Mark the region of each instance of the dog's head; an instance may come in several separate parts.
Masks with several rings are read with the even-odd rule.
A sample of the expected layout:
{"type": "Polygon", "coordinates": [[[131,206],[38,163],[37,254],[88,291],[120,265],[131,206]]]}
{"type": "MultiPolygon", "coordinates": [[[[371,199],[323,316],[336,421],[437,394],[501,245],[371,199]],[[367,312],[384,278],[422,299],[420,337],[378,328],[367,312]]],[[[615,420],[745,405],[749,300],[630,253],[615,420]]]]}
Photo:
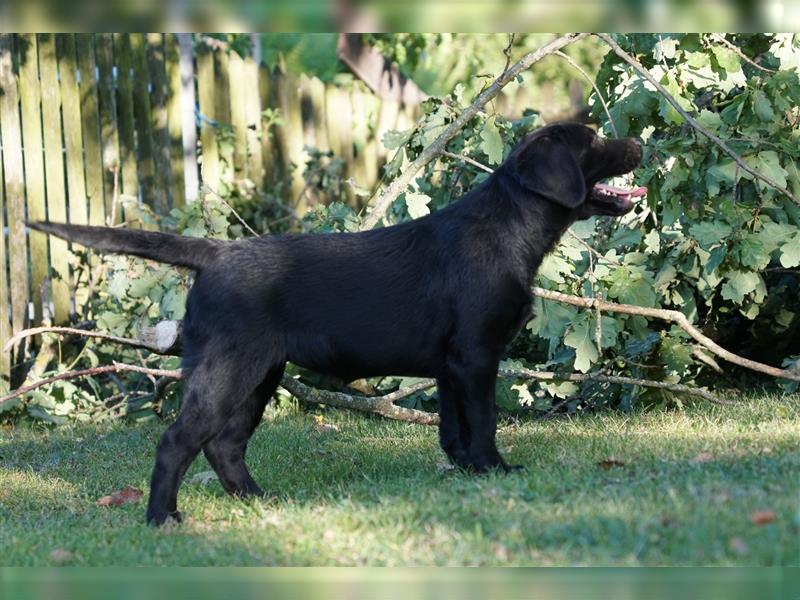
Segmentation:
{"type": "Polygon", "coordinates": [[[638,166],[642,158],[642,143],[636,138],[610,139],[601,138],[590,128],[577,123],[562,123],[548,126],[528,135],[512,152],[508,160],[520,183],[526,190],[571,210],[575,219],[584,219],[596,215],[622,216],[633,208],[633,199],[645,195],[646,188],[621,189],[605,184],[602,180],[630,172],[638,166]]]}

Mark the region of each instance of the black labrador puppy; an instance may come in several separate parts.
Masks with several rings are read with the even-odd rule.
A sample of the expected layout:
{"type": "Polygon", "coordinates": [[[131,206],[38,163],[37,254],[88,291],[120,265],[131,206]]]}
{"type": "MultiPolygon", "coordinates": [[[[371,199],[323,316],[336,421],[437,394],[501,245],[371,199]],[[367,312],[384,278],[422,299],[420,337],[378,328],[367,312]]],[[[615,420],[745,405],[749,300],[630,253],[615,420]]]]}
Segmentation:
{"type": "Polygon", "coordinates": [[[532,279],[540,263],[572,222],[596,215],[621,216],[632,209],[632,199],[645,193],[644,187],[625,191],[599,182],[603,179],[627,173],[640,164],[642,147],[636,139],[605,140],[583,125],[569,123],[547,126],[527,136],[491,177],[447,208],[411,222],[360,233],[272,235],[230,242],[186,237],[165,233],[36,222],[30,227],[106,252],[131,254],[196,270],[196,279],[188,297],[183,330],[183,368],[188,378],[180,416],[164,433],[158,445],[146,521],[159,525],[169,517],[180,519],[176,499],[182,476],[202,448],[227,492],[242,496],[262,494],[243,461],[247,444],[281,378],[286,361],[347,380],[378,375],[435,377],[438,385],[441,446],[452,463],[467,470],[510,469],[496,449],[495,381],[499,362],[508,343],[530,316],[532,279]]]}

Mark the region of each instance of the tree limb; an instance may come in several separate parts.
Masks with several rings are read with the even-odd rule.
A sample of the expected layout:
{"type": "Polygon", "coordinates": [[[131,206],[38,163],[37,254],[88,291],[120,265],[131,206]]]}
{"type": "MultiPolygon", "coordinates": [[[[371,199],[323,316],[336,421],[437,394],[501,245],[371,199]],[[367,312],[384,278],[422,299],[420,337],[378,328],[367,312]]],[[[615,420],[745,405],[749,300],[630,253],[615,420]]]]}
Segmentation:
{"type": "Polygon", "coordinates": [[[563,52],[557,50],[554,54],[569,63],[574,68],[579,71],[590,84],[594,90],[607,116],[609,124],[613,132],[615,137],[619,137],[619,135],[609,109],[607,104],[603,96],[593,78],[569,56],[563,52]]]}
{"type": "Polygon", "coordinates": [[[569,33],[527,54],[508,69],[502,72],[493,83],[476,97],[473,101],[430,145],[423,149],[419,156],[394,180],[378,199],[369,214],[364,220],[361,230],[372,229],[385,215],[392,203],[406,188],[417,173],[421,169],[442,152],[447,144],[467,122],[477,115],[485,104],[499,94],[502,89],[519,74],[543,58],[580,39],[587,37],[587,33],[569,33]]]}
{"type": "Polygon", "coordinates": [[[721,34],[714,33],[709,36],[714,40],[726,46],[735,53],[743,60],[752,66],[766,73],[773,74],[777,72],[776,70],[770,69],[758,64],[752,59],[745,55],[743,51],[737,46],[728,40],[721,34]]]}
{"type": "Polygon", "coordinates": [[[629,64],[643,77],[654,86],[657,90],[687,122],[690,126],[710,140],[735,161],[741,169],[788,197],[796,203],[800,205],[800,199],[787,189],[777,183],[772,179],[760,173],[751,167],[720,138],[706,129],[695,120],[687,111],[683,109],[670,93],[657,81],[641,63],[626,52],[608,35],[603,33],[594,34],[605,42],[619,56],[629,64]]]}
{"type": "MultiPolygon", "coordinates": [[[[427,425],[438,425],[438,415],[397,406],[393,403],[419,391],[436,386],[436,380],[424,379],[414,384],[380,396],[363,396],[313,388],[285,374],[280,382],[283,387],[303,403],[318,403],[371,413],[398,420],[427,425]]],[[[562,374],[522,369],[500,369],[498,375],[505,378],[571,381],[597,381],[656,388],[697,396],[718,404],[728,404],[708,391],[688,386],[626,377],[595,374],[562,374]]],[[[24,330],[18,334],[20,339],[43,333],[66,333],[109,340],[124,345],[147,349],[162,355],[173,355],[179,347],[180,323],[175,321],[164,321],[155,326],[163,331],[173,333],[173,339],[162,333],[157,342],[151,340],[155,338],[146,331],[142,340],[108,335],[100,332],[58,327],[43,327],[24,330]]],[[[182,378],[182,370],[164,370],[115,362],[111,365],[67,372],[22,387],[0,398],[0,404],[56,381],[100,374],[126,371],[176,379],[182,378]]]]}
{"type": "Polygon", "coordinates": [[[692,325],[684,314],[676,310],[647,308],[634,305],[622,304],[591,298],[586,298],[569,295],[539,287],[532,287],[533,293],[539,297],[589,309],[597,309],[607,312],[629,314],[656,318],[676,324],[687,333],[696,341],[716,355],[733,364],[775,377],[796,381],[800,381],[800,373],[774,367],[739,356],[723,348],[692,325]]]}

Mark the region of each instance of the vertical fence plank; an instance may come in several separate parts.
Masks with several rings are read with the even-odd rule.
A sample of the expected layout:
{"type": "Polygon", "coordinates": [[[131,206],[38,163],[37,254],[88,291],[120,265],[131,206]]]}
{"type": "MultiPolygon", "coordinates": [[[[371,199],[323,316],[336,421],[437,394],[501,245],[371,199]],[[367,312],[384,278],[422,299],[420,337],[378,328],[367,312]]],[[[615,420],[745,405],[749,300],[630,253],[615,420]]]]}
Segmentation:
{"type": "Polygon", "coordinates": [[[154,175],[158,192],[155,207],[158,214],[166,214],[173,204],[172,197],[171,169],[169,168],[171,155],[171,145],[168,127],[168,117],[167,106],[169,90],[165,60],[165,45],[162,33],[148,33],[146,37],[146,47],[147,69],[149,75],[151,95],[151,119],[154,165],[155,169],[154,175]]]}
{"type": "Polygon", "coordinates": [[[70,223],[86,224],[88,220],[83,162],[83,144],[81,126],[80,99],[77,77],[76,51],[74,34],[56,34],[56,42],[62,104],[64,138],[66,161],[66,177],[70,223]]]}
{"type": "Polygon", "coordinates": [[[155,170],[154,177],[157,191],[153,206],[157,213],[162,215],[166,214],[173,204],[171,196],[171,145],[168,127],[167,100],[168,96],[168,84],[165,63],[165,48],[162,33],[148,33],[146,37],[146,47],[147,69],[150,81],[151,114],[150,114],[152,134],[154,166],[155,170]]]}
{"type": "MultiPolygon", "coordinates": [[[[42,120],[44,145],[48,219],[57,222],[66,222],[67,218],[63,152],[62,144],[61,101],[57,68],[56,42],[54,34],[42,34],[38,37],[42,101],[42,120]]],[[[54,308],[54,322],[59,325],[68,321],[70,300],[68,245],[66,241],[51,236],[49,241],[51,266],[53,271],[51,285],[54,308]]]]}
{"type": "Polygon", "coordinates": [[[103,194],[103,159],[100,138],[98,104],[98,83],[96,75],[96,64],[94,50],[94,36],[90,34],[76,34],[76,40],[80,78],[80,107],[82,126],[82,133],[85,161],[86,185],[86,193],[89,206],[89,223],[96,225],[103,225],[105,217],[105,208],[103,194]]]}
{"type": "Polygon", "coordinates": [[[235,177],[240,179],[248,176],[247,169],[247,137],[246,100],[247,81],[245,79],[244,61],[237,52],[232,50],[228,53],[229,59],[229,100],[234,149],[233,154],[233,165],[235,177]]]}
{"type": "MultiPolygon", "coordinates": [[[[354,162],[352,108],[350,101],[349,94],[336,85],[329,85],[326,92],[327,110],[327,121],[329,129],[329,139],[333,153],[343,160],[346,166],[343,175],[345,179],[353,176],[354,162]]],[[[355,204],[355,197],[351,186],[346,186],[349,204],[355,204]]]]}
{"type": "MultiPolygon", "coordinates": [[[[6,276],[6,244],[5,235],[0,235],[0,281],[0,344],[4,346],[11,336],[11,327],[8,309],[11,303],[9,296],[8,282],[6,276]]],[[[7,392],[10,388],[10,375],[11,353],[3,351],[0,347],[0,391],[7,392]]],[[[4,209],[6,205],[4,184],[0,179],[0,231],[5,231],[4,214],[4,209]]],[[[0,147],[0,173],[3,168],[3,153],[0,147]]]]}
{"type": "MultiPolygon", "coordinates": [[[[262,161],[264,178],[267,185],[274,183],[277,178],[277,167],[274,143],[274,126],[267,124],[263,116],[260,120],[260,134],[262,161]]],[[[258,67],[259,78],[258,79],[258,85],[259,95],[262,113],[267,109],[272,109],[275,107],[272,75],[266,65],[262,63],[258,67]]]]}
{"type": "MultiPolygon", "coordinates": [[[[180,66],[180,54],[178,40],[176,34],[165,34],[165,64],[167,83],[167,109],[168,131],[170,146],[171,193],[173,206],[179,207],[184,205],[186,196],[184,168],[188,169],[192,167],[184,164],[183,138],[182,131],[182,103],[183,99],[180,66]]],[[[194,115],[192,109],[191,116],[192,125],[194,128],[194,115]]],[[[193,80],[191,83],[193,92],[193,80]]]]}
{"type": "Polygon", "coordinates": [[[298,90],[300,97],[301,119],[303,131],[303,145],[312,148],[318,148],[316,141],[316,130],[314,126],[313,113],[313,107],[311,95],[311,79],[304,73],[300,73],[298,80],[298,90]]]}
{"type": "Polygon", "coordinates": [[[133,95],[134,113],[138,158],[139,182],[142,193],[141,198],[144,203],[156,209],[165,205],[155,174],[155,170],[153,146],[153,134],[151,124],[151,96],[150,92],[145,40],[143,34],[131,32],[129,40],[132,53],[133,77],[133,95]]]}
{"type": "Polygon", "coordinates": [[[28,258],[25,219],[25,188],[19,103],[19,95],[13,57],[13,35],[3,33],[0,37],[0,105],[0,125],[4,158],[3,169],[5,180],[5,195],[8,236],[8,246],[11,300],[11,319],[13,334],[25,328],[27,318],[28,300],[28,258]]]}
{"type": "MultiPolygon", "coordinates": [[[[3,171],[5,182],[5,205],[7,218],[12,334],[25,328],[27,318],[28,298],[28,259],[25,220],[25,189],[19,104],[19,96],[13,58],[13,36],[9,34],[1,34],[0,40],[0,128],[2,135],[3,161],[3,171]]],[[[5,263],[2,263],[3,269],[2,277],[5,278],[5,263]]],[[[0,235],[4,235],[4,230],[0,230],[0,235]]]]}
{"type": "MultiPolygon", "coordinates": [[[[383,99],[380,105],[377,122],[376,131],[376,139],[381,140],[386,132],[395,128],[400,107],[398,101],[383,99]]],[[[385,147],[381,142],[378,146],[378,156],[381,161],[385,161],[387,157],[387,152],[385,147]]]]}
{"type": "MultiPolygon", "coordinates": [[[[223,182],[228,182],[233,174],[234,148],[230,137],[231,129],[230,76],[230,60],[229,51],[223,48],[213,51],[214,61],[215,91],[214,100],[217,125],[216,134],[219,139],[219,153],[221,166],[220,174],[223,182]]],[[[219,186],[214,190],[220,192],[219,186]]]]}
{"type": "Polygon", "coordinates": [[[260,136],[265,134],[262,130],[261,105],[259,90],[259,71],[257,62],[251,57],[246,57],[244,61],[244,67],[245,111],[248,175],[255,185],[256,190],[261,191],[263,184],[263,165],[262,148],[260,140],[260,136]]]}
{"type": "MultiPolygon", "coordinates": [[[[45,175],[43,157],[41,114],[41,92],[39,74],[36,34],[25,34],[18,37],[20,64],[19,84],[22,115],[22,125],[25,175],[27,195],[27,209],[28,219],[32,221],[44,220],[46,216],[45,199],[45,175]]],[[[29,237],[31,269],[31,292],[34,308],[34,324],[41,324],[43,317],[43,303],[50,301],[46,296],[45,283],[48,272],[48,256],[47,235],[37,232],[31,232],[29,237]]]]}
{"type": "Polygon", "coordinates": [[[292,73],[286,73],[279,69],[273,81],[275,88],[278,107],[280,110],[283,123],[276,127],[276,134],[277,142],[281,152],[284,173],[291,173],[290,192],[289,200],[293,205],[300,216],[304,214],[307,208],[304,192],[305,185],[303,175],[305,163],[305,154],[303,150],[303,130],[297,78],[292,73]]]}
{"type": "Polygon", "coordinates": [[[316,148],[324,152],[330,150],[330,146],[328,138],[327,116],[326,113],[325,84],[316,77],[312,77],[309,82],[309,91],[311,102],[311,106],[312,118],[315,130],[315,140],[316,148]]]}
{"type": "MultiPolygon", "coordinates": [[[[132,72],[132,54],[128,34],[122,34],[114,33],[114,53],[117,70],[117,93],[116,102],[118,110],[118,137],[119,143],[122,190],[122,194],[138,199],[139,191],[139,183],[137,163],[137,155],[135,135],[132,72]]],[[[119,214],[122,209],[120,205],[115,208],[119,214]]]]}
{"type": "Polygon", "coordinates": [[[119,130],[117,116],[117,102],[114,83],[114,75],[113,38],[111,34],[96,34],[96,53],[99,82],[99,111],[100,133],[103,163],[103,186],[105,199],[106,223],[112,225],[121,221],[121,208],[115,204],[119,201],[114,195],[120,191],[115,189],[115,176],[118,184],[120,169],[120,151],[119,130]]]}
{"type": "MultiPolygon", "coordinates": [[[[88,222],[88,205],[85,182],[81,106],[81,96],[79,88],[75,34],[56,34],[56,48],[58,61],[64,137],[69,218],[70,223],[84,224],[88,222]]],[[[70,282],[73,288],[76,312],[86,305],[89,293],[88,286],[80,285],[75,272],[70,282]]],[[[78,244],[72,243],[71,248],[76,249],[81,248],[78,244]]]]}
{"type": "Polygon", "coordinates": [[[365,93],[355,85],[351,91],[350,98],[354,118],[353,127],[353,143],[355,152],[352,176],[354,180],[354,184],[362,188],[369,188],[368,175],[367,152],[368,125],[366,115],[367,108],[366,104],[365,93]]]}
{"type": "Polygon", "coordinates": [[[379,179],[379,174],[380,161],[377,147],[379,142],[376,138],[376,128],[379,106],[379,99],[374,94],[368,93],[364,93],[365,108],[364,119],[370,126],[364,150],[364,162],[366,170],[366,180],[365,185],[371,192],[375,189],[379,179]]]}
{"type": "Polygon", "coordinates": [[[205,43],[197,46],[197,68],[199,109],[201,114],[200,126],[201,130],[202,160],[201,169],[202,183],[216,190],[219,186],[220,171],[219,156],[219,151],[216,137],[215,124],[216,111],[214,94],[215,90],[214,57],[211,49],[205,43]]]}

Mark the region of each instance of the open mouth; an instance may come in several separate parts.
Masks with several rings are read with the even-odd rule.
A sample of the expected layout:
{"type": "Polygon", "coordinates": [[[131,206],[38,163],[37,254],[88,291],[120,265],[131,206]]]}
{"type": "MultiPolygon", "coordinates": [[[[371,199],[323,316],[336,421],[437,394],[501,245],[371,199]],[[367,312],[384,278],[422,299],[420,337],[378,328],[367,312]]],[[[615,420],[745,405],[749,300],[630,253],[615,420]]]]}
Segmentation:
{"type": "Polygon", "coordinates": [[[620,188],[602,183],[598,183],[594,185],[591,197],[592,202],[603,206],[603,212],[607,214],[620,215],[627,213],[633,208],[634,200],[647,194],[647,188],[643,186],[627,189],[620,188]]]}

